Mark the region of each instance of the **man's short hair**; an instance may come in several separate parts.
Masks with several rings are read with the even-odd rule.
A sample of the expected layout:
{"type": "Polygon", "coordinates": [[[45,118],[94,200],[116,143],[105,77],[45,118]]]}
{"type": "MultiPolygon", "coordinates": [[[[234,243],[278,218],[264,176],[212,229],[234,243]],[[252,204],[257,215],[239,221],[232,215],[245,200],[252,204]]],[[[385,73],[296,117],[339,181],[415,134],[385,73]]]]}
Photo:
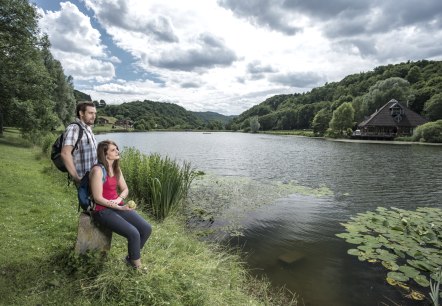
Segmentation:
{"type": "Polygon", "coordinates": [[[91,101],[80,101],[77,103],[76,110],[76,114],[77,118],[80,118],[80,111],[85,112],[88,106],[89,107],[95,107],[95,104],[91,101]]]}

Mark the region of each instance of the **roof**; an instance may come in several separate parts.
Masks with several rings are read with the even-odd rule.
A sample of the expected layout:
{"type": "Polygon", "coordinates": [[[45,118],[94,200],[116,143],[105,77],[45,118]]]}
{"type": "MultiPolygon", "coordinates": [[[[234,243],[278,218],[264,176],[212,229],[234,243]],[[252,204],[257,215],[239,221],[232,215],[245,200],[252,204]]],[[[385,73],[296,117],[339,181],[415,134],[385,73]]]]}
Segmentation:
{"type": "Polygon", "coordinates": [[[429,121],[423,117],[415,112],[409,109],[394,99],[392,99],[381,108],[370,116],[369,118],[359,124],[358,127],[373,126],[390,126],[411,127],[415,127],[423,124],[429,121]],[[395,117],[392,113],[392,109],[396,109],[400,111],[400,117],[395,117]]]}

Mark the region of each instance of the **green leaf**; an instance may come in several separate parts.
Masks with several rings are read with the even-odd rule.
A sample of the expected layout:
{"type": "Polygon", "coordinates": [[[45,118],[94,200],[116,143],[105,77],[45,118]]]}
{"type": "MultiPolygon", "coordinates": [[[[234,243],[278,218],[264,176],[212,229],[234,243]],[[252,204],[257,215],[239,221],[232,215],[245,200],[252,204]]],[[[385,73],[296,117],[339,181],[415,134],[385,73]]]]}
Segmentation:
{"type": "Polygon", "coordinates": [[[387,269],[392,271],[396,271],[400,268],[399,267],[395,262],[391,261],[382,261],[382,265],[387,269]]]}
{"type": "Polygon", "coordinates": [[[430,284],[430,283],[427,278],[423,275],[418,275],[414,277],[413,276],[414,281],[420,285],[420,286],[424,287],[428,287],[430,284]]]}
{"type": "Polygon", "coordinates": [[[402,282],[410,280],[408,279],[410,278],[400,272],[389,272],[387,275],[387,277],[393,279],[397,281],[401,281],[402,282]]]}

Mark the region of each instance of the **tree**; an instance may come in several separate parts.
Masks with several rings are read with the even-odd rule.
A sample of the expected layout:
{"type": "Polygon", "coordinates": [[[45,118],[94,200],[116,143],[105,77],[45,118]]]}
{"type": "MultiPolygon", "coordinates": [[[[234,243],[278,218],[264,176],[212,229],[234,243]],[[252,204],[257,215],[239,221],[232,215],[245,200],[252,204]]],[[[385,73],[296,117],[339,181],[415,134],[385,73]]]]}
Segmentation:
{"type": "Polygon", "coordinates": [[[250,129],[252,133],[257,133],[260,127],[260,122],[259,124],[258,118],[259,117],[255,116],[249,119],[250,123],[250,129]]]}
{"type": "Polygon", "coordinates": [[[421,71],[419,67],[417,66],[413,66],[408,72],[406,79],[407,79],[409,83],[413,84],[417,82],[421,79],[421,71]]]}
{"type": "Polygon", "coordinates": [[[337,133],[340,135],[344,135],[350,129],[354,126],[354,110],[352,104],[348,102],[345,102],[338,107],[334,112],[333,110],[332,118],[329,125],[333,132],[337,133]]]}
{"type": "Polygon", "coordinates": [[[102,108],[104,108],[106,106],[106,102],[105,101],[101,99],[99,103],[99,107],[102,108]]]}
{"type": "Polygon", "coordinates": [[[323,136],[325,132],[328,128],[329,127],[329,123],[332,117],[332,113],[330,110],[326,109],[321,109],[321,110],[317,112],[312,122],[312,126],[314,134],[319,136],[323,136]]]}
{"type": "Polygon", "coordinates": [[[35,8],[26,0],[3,0],[0,6],[0,79],[0,101],[1,99],[0,111],[3,115],[5,124],[20,128],[24,135],[33,140],[38,140],[36,136],[40,133],[49,131],[58,125],[59,121],[55,112],[55,106],[54,97],[58,96],[58,90],[64,86],[66,81],[64,75],[60,83],[60,65],[53,59],[48,50],[49,42],[46,36],[40,35],[38,27],[38,16],[35,8]]]}
{"type": "Polygon", "coordinates": [[[424,113],[429,119],[433,121],[435,120],[442,119],[442,93],[438,93],[434,95],[425,103],[424,108],[424,113]]]}
{"type": "Polygon", "coordinates": [[[442,143],[442,120],[438,120],[438,121],[426,123],[417,127],[413,134],[413,140],[415,141],[426,142],[438,143],[442,143]]]}
{"type": "Polygon", "coordinates": [[[379,81],[374,85],[369,88],[369,92],[363,96],[363,101],[368,112],[367,116],[368,115],[374,112],[392,99],[395,99],[401,102],[414,100],[414,97],[411,93],[410,83],[406,80],[398,77],[393,77],[380,81],[379,81]]]}

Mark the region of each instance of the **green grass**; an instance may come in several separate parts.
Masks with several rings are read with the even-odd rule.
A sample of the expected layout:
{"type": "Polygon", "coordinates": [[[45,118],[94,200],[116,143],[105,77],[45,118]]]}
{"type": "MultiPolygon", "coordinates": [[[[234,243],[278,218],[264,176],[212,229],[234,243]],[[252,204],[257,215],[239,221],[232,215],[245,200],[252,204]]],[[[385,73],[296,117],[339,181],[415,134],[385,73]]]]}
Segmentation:
{"type": "Polygon", "coordinates": [[[126,240],[114,234],[111,250],[105,259],[93,254],[82,257],[74,256],[72,252],[76,237],[78,217],[75,189],[67,186],[65,174],[58,172],[39,148],[31,147],[8,131],[4,137],[0,137],[0,219],[0,241],[2,248],[0,255],[0,305],[291,305],[296,305],[296,301],[281,291],[274,293],[268,282],[251,278],[238,255],[210,244],[199,241],[189,232],[178,217],[170,217],[160,223],[141,213],[153,225],[153,233],[142,253],[143,262],[149,269],[149,274],[140,274],[128,268],[123,261],[127,246],[126,240]]]}

